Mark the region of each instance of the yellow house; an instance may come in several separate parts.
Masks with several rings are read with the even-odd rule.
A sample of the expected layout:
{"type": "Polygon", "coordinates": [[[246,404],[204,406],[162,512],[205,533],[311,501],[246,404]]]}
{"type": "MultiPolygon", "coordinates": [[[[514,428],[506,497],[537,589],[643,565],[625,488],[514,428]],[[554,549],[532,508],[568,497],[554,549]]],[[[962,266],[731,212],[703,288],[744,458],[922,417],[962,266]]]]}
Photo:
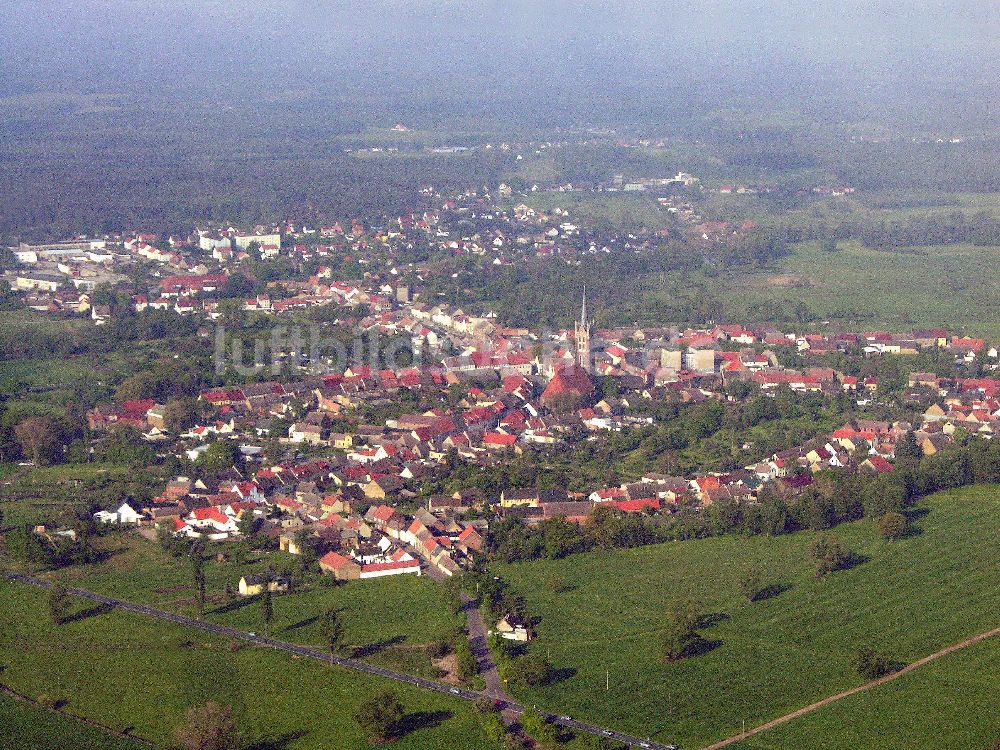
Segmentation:
{"type": "Polygon", "coordinates": [[[367,498],[378,500],[382,500],[398,492],[403,487],[403,483],[398,477],[390,476],[386,476],[370,482],[364,487],[364,493],[367,498]]]}
{"type": "Polygon", "coordinates": [[[521,489],[519,490],[508,490],[501,493],[500,502],[502,508],[527,507],[537,507],[546,503],[557,502],[564,502],[568,500],[566,490],[553,490],[521,489]]]}
{"type": "MultiPolygon", "coordinates": [[[[267,579],[262,575],[243,576],[240,580],[238,589],[240,596],[253,596],[263,593],[264,589],[264,585],[267,579]]],[[[276,577],[271,580],[268,586],[269,590],[274,593],[286,593],[289,589],[289,584],[288,580],[282,577],[276,577]]]]}
{"type": "Polygon", "coordinates": [[[925,420],[939,420],[945,417],[945,411],[939,404],[933,404],[923,414],[925,420]]]}
{"type": "Polygon", "coordinates": [[[524,507],[536,507],[538,504],[538,492],[533,490],[525,491],[509,490],[501,493],[501,507],[505,508],[524,507]]]}
{"type": "Polygon", "coordinates": [[[292,532],[284,532],[279,537],[279,549],[284,552],[294,555],[298,555],[302,553],[302,551],[296,539],[297,531],[292,532]]]}
{"type": "Polygon", "coordinates": [[[837,439],[838,444],[844,449],[850,453],[854,453],[858,448],[858,444],[852,439],[848,437],[843,437],[837,439]]]}
{"type": "Polygon", "coordinates": [[[348,450],[353,447],[353,435],[347,434],[331,433],[329,439],[333,448],[344,450],[348,450]]]}

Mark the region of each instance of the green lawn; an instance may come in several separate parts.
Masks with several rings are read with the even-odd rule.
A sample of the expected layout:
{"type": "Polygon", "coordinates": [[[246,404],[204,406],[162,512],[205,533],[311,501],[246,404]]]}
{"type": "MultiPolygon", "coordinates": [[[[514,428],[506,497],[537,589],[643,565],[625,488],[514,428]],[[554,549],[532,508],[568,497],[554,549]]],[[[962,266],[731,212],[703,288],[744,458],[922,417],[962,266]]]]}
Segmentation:
{"type": "Polygon", "coordinates": [[[38,750],[127,750],[139,750],[146,746],[137,742],[121,739],[71,718],[63,718],[45,710],[15,700],[0,693],[0,726],[4,727],[0,735],[0,750],[24,750],[29,747],[38,750]]]}
{"type": "MultiPolygon", "coordinates": [[[[271,633],[279,639],[322,646],[317,617],[332,605],[338,608],[345,628],[345,643],[363,650],[365,657],[384,665],[431,678],[435,674],[423,647],[430,642],[449,638],[459,622],[442,603],[440,586],[428,577],[400,576],[353,582],[333,588],[329,577],[318,578],[309,589],[273,597],[274,617],[271,633]]],[[[61,570],[55,575],[71,585],[192,615],[197,613],[191,566],[187,559],[177,560],[162,552],[158,545],[132,534],[114,534],[99,541],[112,555],[101,564],[61,570]]],[[[232,562],[208,562],[205,567],[209,603],[205,619],[247,630],[262,631],[261,605],[256,597],[228,599],[223,595],[227,584],[235,590],[242,574],[264,571],[270,564],[278,568],[297,565],[297,558],[279,552],[263,553],[253,562],[242,567],[232,562]]]]}
{"type": "Polygon", "coordinates": [[[869,521],[840,527],[833,532],[868,560],[859,566],[816,581],[806,551],[814,535],[806,532],[776,539],[731,537],[667,544],[612,553],[591,553],[558,560],[502,566],[499,571],[527,600],[531,613],[541,618],[532,652],[547,656],[571,677],[521,695],[527,701],[637,734],[692,747],[739,732],[744,719],[749,727],[861,682],[850,664],[855,648],[864,643],[897,659],[909,662],[958,640],[1000,625],[995,602],[1000,593],[1000,551],[995,540],[1000,516],[1000,487],[977,487],[930,497],[923,506],[929,513],[918,521],[922,533],[897,543],[882,542],[869,521]],[[659,660],[660,617],[670,599],[681,594],[694,595],[717,621],[702,634],[719,645],[705,655],[668,665],[659,660]],[[768,583],[789,588],[772,598],[747,606],[738,593],[738,577],[751,564],[761,567],[768,583]],[[547,582],[556,573],[570,590],[552,595],[547,582]],[[609,671],[611,690],[604,690],[609,671]]]}
{"type": "MultiPolygon", "coordinates": [[[[50,625],[44,591],[0,580],[0,680],[22,693],[34,697],[44,694],[68,700],[64,712],[94,719],[119,731],[130,727],[140,736],[162,744],[170,741],[187,708],[211,699],[232,707],[248,739],[262,747],[278,747],[288,750],[359,750],[370,747],[352,717],[359,703],[374,691],[391,686],[407,708],[411,729],[392,746],[420,750],[472,750],[491,747],[480,728],[474,707],[466,702],[265,649],[234,647],[232,642],[204,632],[119,611],[90,616],[59,626],[50,625]]],[[[87,603],[75,604],[84,611],[87,603]]],[[[57,744],[50,747],[77,747],[57,744]]]]}

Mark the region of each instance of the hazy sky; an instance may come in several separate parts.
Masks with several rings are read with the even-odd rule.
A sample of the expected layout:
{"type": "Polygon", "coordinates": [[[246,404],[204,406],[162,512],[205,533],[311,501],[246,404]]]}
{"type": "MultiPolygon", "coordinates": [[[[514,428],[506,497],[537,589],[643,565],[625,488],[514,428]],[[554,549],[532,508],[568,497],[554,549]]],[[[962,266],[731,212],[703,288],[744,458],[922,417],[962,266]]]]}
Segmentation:
{"type": "Polygon", "coordinates": [[[754,93],[777,84],[794,89],[814,77],[835,84],[841,78],[886,91],[930,76],[953,75],[957,80],[996,72],[997,39],[1000,34],[1000,3],[988,0],[706,0],[618,0],[609,3],[592,0],[333,0],[329,2],[278,0],[7,0],[0,36],[0,94],[57,88],[156,92],[159,88],[265,91],[272,87],[334,90],[378,96],[398,91],[441,92],[485,91],[517,96],[522,92],[561,91],[583,96],[626,86],[683,83],[694,91],[710,82],[728,82],[754,93]]]}

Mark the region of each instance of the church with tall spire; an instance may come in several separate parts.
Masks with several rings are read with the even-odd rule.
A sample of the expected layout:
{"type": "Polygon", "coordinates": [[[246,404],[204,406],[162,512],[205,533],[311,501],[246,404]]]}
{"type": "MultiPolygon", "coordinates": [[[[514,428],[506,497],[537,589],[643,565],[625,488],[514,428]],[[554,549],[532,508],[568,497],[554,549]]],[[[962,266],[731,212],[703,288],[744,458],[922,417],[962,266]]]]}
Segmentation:
{"type": "Polygon", "coordinates": [[[584,288],[580,319],[574,325],[576,356],[572,364],[564,365],[558,369],[546,387],[540,398],[542,405],[561,413],[572,411],[590,400],[595,392],[595,387],[590,375],[593,366],[591,344],[591,326],[587,316],[586,293],[584,288]]]}
{"type": "Polygon", "coordinates": [[[592,369],[591,328],[587,313],[586,289],[584,286],[580,320],[574,324],[574,336],[576,347],[576,363],[589,374],[592,369]]]}

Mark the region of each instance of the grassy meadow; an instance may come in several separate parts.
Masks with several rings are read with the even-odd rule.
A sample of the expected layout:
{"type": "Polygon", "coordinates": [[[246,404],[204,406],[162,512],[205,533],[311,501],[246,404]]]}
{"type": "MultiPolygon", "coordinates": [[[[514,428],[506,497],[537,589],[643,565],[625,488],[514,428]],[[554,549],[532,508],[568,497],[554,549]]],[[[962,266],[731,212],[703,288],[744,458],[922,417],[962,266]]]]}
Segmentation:
{"type": "MultiPolygon", "coordinates": [[[[975,487],[929,497],[917,512],[919,533],[893,544],[880,538],[870,520],[840,527],[832,532],[866,560],[861,565],[817,580],[806,551],[815,534],[801,533],[776,539],[727,537],[504,566],[499,571],[527,601],[530,614],[541,618],[531,652],[548,657],[566,678],[519,694],[523,700],[580,718],[685,747],[698,746],[739,732],[745,720],[750,727],[862,682],[850,663],[857,648],[865,644],[897,660],[909,662],[966,637],[996,627],[1000,556],[995,534],[1000,521],[1000,487],[975,487]],[[670,664],[661,662],[659,644],[663,611],[677,595],[695,596],[712,622],[701,633],[715,647],[703,655],[670,664]],[[757,566],[777,595],[749,605],[738,591],[740,575],[751,566],[757,566]],[[551,593],[551,579],[558,578],[564,593],[551,593]]],[[[960,725],[966,716],[924,717],[942,733],[960,725]]],[[[840,745],[878,747],[878,725],[870,722],[872,743],[840,745]]],[[[956,681],[950,701],[961,707],[961,681],[956,681]]],[[[934,668],[944,670],[963,657],[952,655],[934,668]]],[[[920,670],[904,679],[918,685],[925,673],[920,670]]],[[[950,705],[942,692],[941,705],[950,705]]]]}
{"type": "MultiPolygon", "coordinates": [[[[678,281],[658,275],[648,279],[647,286],[652,299],[661,297],[667,302],[694,281],[721,303],[726,319],[744,320],[748,310],[768,301],[789,312],[799,302],[821,321],[830,321],[836,330],[846,329],[907,331],[916,328],[941,326],[951,331],[996,338],[1000,335],[1000,282],[992,271],[1000,257],[999,249],[962,244],[881,250],[871,249],[855,242],[841,242],[837,252],[825,252],[818,242],[794,244],[792,252],[765,271],[741,271],[709,278],[697,276],[677,288],[678,281]]],[[[823,330],[821,322],[812,325],[823,330]]]]}
{"type": "MultiPolygon", "coordinates": [[[[433,642],[449,639],[461,622],[444,605],[439,585],[426,576],[400,576],[354,582],[334,588],[331,577],[322,576],[309,587],[273,597],[274,618],[270,629],[275,638],[323,647],[317,617],[332,605],[337,608],[345,629],[345,643],[357,650],[360,656],[385,666],[426,677],[437,676],[424,647],[433,642]]],[[[110,554],[103,562],[93,565],[67,568],[49,575],[71,585],[193,616],[197,610],[191,563],[186,558],[176,559],[163,552],[158,545],[133,534],[112,534],[97,541],[110,554]]],[[[208,561],[205,566],[207,599],[205,620],[246,630],[264,631],[259,597],[228,597],[224,594],[227,585],[235,592],[241,576],[274,566],[277,570],[297,566],[299,560],[282,552],[257,553],[246,563],[208,561]]]]}
{"type": "MultiPolygon", "coordinates": [[[[232,707],[244,734],[255,747],[289,750],[362,750],[371,747],[352,717],[361,701],[376,690],[390,687],[398,693],[407,711],[406,730],[392,747],[417,750],[478,750],[492,747],[482,732],[474,707],[467,702],[265,649],[235,646],[232,642],[204,632],[119,611],[85,614],[59,627],[50,624],[44,591],[0,580],[0,681],[23,694],[66,699],[64,713],[91,718],[119,731],[128,730],[161,746],[170,742],[188,707],[212,700],[232,707]]],[[[20,747],[89,747],[75,742],[76,728],[69,728],[51,745],[31,744],[36,722],[20,720],[12,725],[20,747]]],[[[89,608],[85,602],[74,602],[77,609],[85,613],[89,608]]]]}
{"type": "Polygon", "coordinates": [[[138,750],[147,746],[138,742],[119,738],[71,718],[62,717],[41,708],[17,701],[0,693],[0,726],[4,727],[0,735],[0,750],[24,750],[30,748],[41,750],[138,750]]]}
{"type": "Polygon", "coordinates": [[[827,706],[741,743],[732,745],[732,750],[785,750],[792,747],[813,750],[841,750],[845,748],[877,748],[881,750],[909,750],[920,745],[958,750],[989,750],[1000,738],[1000,696],[996,689],[996,675],[1000,669],[1000,640],[985,641],[936,661],[894,681],[827,706]]]}
{"type": "Polygon", "coordinates": [[[56,518],[63,512],[71,512],[87,505],[96,498],[108,498],[109,502],[130,490],[141,491],[142,485],[136,473],[123,465],[96,463],[85,464],[64,464],[41,467],[24,467],[9,463],[0,465],[0,510],[3,514],[3,525],[9,526],[27,523],[39,523],[56,518]]]}

